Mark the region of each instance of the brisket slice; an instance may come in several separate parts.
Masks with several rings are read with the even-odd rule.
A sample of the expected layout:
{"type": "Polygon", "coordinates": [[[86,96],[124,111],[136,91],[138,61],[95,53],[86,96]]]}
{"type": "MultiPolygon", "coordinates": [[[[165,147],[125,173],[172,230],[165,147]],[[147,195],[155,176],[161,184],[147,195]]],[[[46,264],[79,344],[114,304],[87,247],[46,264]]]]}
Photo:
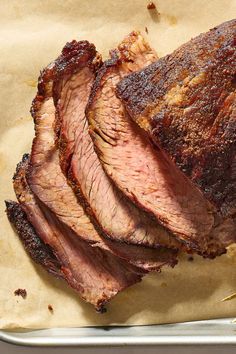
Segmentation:
{"type": "MultiPolygon", "coordinates": [[[[91,86],[94,80],[94,71],[88,63],[87,69],[82,68],[78,65],[80,53],[78,43],[74,49],[71,45],[72,56],[69,61],[63,53],[56,62],[56,66],[57,72],[55,76],[54,90],[55,102],[57,106],[58,121],[61,125],[61,128],[57,127],[59,134],[59,142],[61,167],[69,179],[71,184],[79,199],[85,206],[87,212],[99,229],[107,236],[112,239],[130,244],[134,244],[155,247],[160,247],[160,245],[164,245],[169,248],[178,248],[178,244],[168,232],[149,217],[134,206],[116,187],[104,171],[100,161],[94,149],[93,142],[89,134],[88,123],[85,114],[85,109],[89,96],[91,86]],[[71,165],[69,170],[65,171],[64,162],[67,158],[67,153],[70,149],[71,159],[71,165]],[[73,67],[72,62],[76,64],[73,67]],[[67,127],[73,127],[68,130],[67,127]]],[[[148,47],[143,46],[139,56],[133,58],[137,68],[146,65],[156,59],[156,55],[150,51],[148,47]]],[[[140,34],[132,33],[123,43],[131,42],[133,46],[142,46],[144,41],[140,34]]],[[[110,109],[108,113],[112,116],[114,108],[112,98],[107,94],[106,99],[110,109]]],[[[146,255],[147,261],[153,251],[140,247],[139,250],[140,255],[146,255]]],[[[122,155],[118,157],[123,163],[125,158],[122,155]]],[[[111,121],[113,117],[108,117],[111,121]]],[[[156,251],[156,257],[159,251],[156,251]]]]}
{"type": "MultiPolygon", "coordinates": [[[[58,151],[55,142],[54,130],[55,120],[55,108],[52,96],[52,84],[55,77],[55,64],[52,64],[43,71],[39,80],[38,93],[33,103],[32,109],[32,113],[35,123],[35,137],[33,143],[28,176],[28,181],[30,188],[37,197],[57,218],[61,222],[68,227],[82,239],[121,258],[126,260],[130,263],[137,266],[145,272],[149,270],[159,270],[162,265],[167,264],[173,265],[176,264],[176,251],[164,249],[157,250],[149,249],[141,249],[137,246],[114,242],[99,235],[88,217],[85,213],[83,208],[79,203],[60,168],[58,151]]],[[[85,50],[83,45],[83,52],[79,56],[82,60],[84,66],[84,55],[85,50]]],[[[80,63],[78,58],[74,61],[79,68],[80,63]]],[[[71,46],[68,43],[66,51],[71,46]]],[[[78,48],[73,49],[77,52],[78,48]]]]}
{"type": "Polygon", "coordinates": [[[40,263],[54,274],[59,275],[66,280],[69,285],[77,291],[84,300],[93,304],[98,311],[103,311],[103,306],[120,291],[131,285],[140,281],[143,275],[137,268],[130,265],[126,262],[110,254],[111,253],[92,246],[80,238],[70,229],[61,223],[51,211],[37,200],[31,191],[28,185],[25,177],[28,166],[28,158],[26,155],[18,165],[16,173],[14,177],[14,188],[20,205],[16,203],[18,212],[14,215],[14,219],[12,219],[21,238],[32,258],[40,263]],[[52,265],[58,268],[54,271],[52,265]]]}
{"type": "MultiPolygon", "coordinates": [[[[97,76],[87,110],[87,114],[91,127],[91,132],[97,152],[105,170],[121,190],[137,205],[153,215],[164,225],[175,234],[177,238],[189,248],[203,255],[211,257],[226,251],[222,240],[229,237],[231,231],[234,227],[231,221],[227,221],[215,230],[216,222],[212,209],[201,193],[193,189],[190,183],[164,155],[159,149],[152,146],[142,130],[131,121],[125,111],[121,101],[115,96],[115,88],[120,79],[142,65],[136,63],[135,58],[140,58],[147,63],[153,61],[153,55],[150,61],[151,48],[145,48],[146,44],[134,46],[131,42],[119,45],[118,51],[111,52],[112,58],[104,63],[97,76]],[[220,240],[216,239],[215,234],[219,235],[220,240]]],[[[135,91],[131,91],[127,84],[123,95],[135,95],[135,91]]],[[[124,84],[129,79],[123,79],[124,84]]],[[[145,91],[145,84],[143,90],[145,91]]]]}
{"type": "Polygon", "coordinates": [[[224,23],[206,33],[202,34],[183,45],[171,54],[166,56],[147,68],[124,79],[118,86],[118,93],[132,117],[141,127],[148,131],[150,136],[157,145],[162,148],[181,170],[223,216],[233,216],[236,212],[236,77],[236,19],[224,23]]]}
{"type": "Polygon", "coordinates": [[[60,114],[58,114],[55,126],[56,135],[60,137],[60,164],[64,173],[67,174],[73,152],[74,151],[77,127],[78,111],[80,114],[79,119],[83,118],[85,108],[87,103],[87,99],[91,89],[92,84],[95,78],[96,70],[102,65],[102,60],[94,45],[86,41],[73,41],[66,44],[62,51],[62,52],[55,62],[56,70],[56,74],[54,77],[53,93],[54,99],[57,103],[60,95],[67,95],[66,100],[63,104],[61,100],[59,113],[63,109],[63,120],[60,114]],[[80,80],[78,81],[73,75],[75,68],[79,71],[80,80]],[[67,104],[67,100],[73,100],[76,106],[64,106],[67,104]],[[71,119],[71,117],[76,117],[76,119],[71,119]]]}
{"type": "Polygon", "coordinates": [[[14,227],[25,249],[29,255],[34,261],[42,266],[46,271],[55,276],[59,278],[63,278],[63,274],[61,270],[61,263],[54,254],[51,248],[43,242],[41,238],[39,237],[31,223],[28,221],[27,216],[23,209],[21,205],[15,201],[7,200],[5,202],[7,215],[9,220],[14,227]]]}

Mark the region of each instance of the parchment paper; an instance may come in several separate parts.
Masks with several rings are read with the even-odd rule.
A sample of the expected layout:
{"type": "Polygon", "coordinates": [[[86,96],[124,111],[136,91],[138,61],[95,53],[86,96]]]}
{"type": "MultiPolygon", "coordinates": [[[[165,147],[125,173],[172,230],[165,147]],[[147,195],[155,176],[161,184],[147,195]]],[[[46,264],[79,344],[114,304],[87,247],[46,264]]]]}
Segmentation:
{"type": "Polygon", "coordinates": [[[3,199],[15,198],[12,188],[11,179],[17,163],[24,152],[29,152],[33,135],[33,124],[29,112],[32,99],[35,95],[37,79],[40,69],[56,58],[65,43],[73,39],[87,39],[95,43],[98,50],[106,57],[109,49],[114,47],[133,29],[141,30],[145,35],[145,26],[148,32],[147,37],[161,57],[192,37],[226,20],[236,17],[236,0],[155,0],[160,16],[147,10],[147,1],[139,0],[122,0],[118,1],[60,0],[0,0],[0,23],[0,82],[1,86],[0,97],[0,167],[1,183],[0,206],[1,210],[0,237],[0,328],[34,328],[70,326],[107,325],[115,324],[124,325],[150,324],[214,318],[219,317],[236,316],[236,299],[220,301],[224,298],[236,292],[236,253],[233,247],[228,254],[213,261],[195,257],[193,261],[188,261],[186,256],[182,255],[180,263],[174,270],[166,268],[159,274],[153,274],[145,278],[143,282],[130,288],[117,296],[108,307],[108,314],[96,314],[91,306],[81,301],[78,295],[64,283],[50,276],[38,266],[31,262],[5,216],[3,199]],[[14,295],[14,291],[19,288],[27,289],[27,298],[23,299],[14,295]],[[48,309],[49,303],[53,308],[53,314],[48,309]]]}

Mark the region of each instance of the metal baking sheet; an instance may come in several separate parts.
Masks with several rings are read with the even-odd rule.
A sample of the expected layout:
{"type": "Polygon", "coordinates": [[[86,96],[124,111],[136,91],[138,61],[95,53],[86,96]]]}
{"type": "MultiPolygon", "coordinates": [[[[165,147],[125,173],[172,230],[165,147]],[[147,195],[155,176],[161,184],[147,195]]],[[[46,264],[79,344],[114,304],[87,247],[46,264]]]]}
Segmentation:
{"type": "Polygon", "coordinates": [[[13,344],[31,346],[116,346],[139,345],[203,345],[210,344],[208,345],[220,344],[224,345],[229,344],[236,344],[236,323],[233,322],[233,319],[221,319],[217,320],[198,321],[175,324],[145,326],[123,327],[97,327],[75,328],[58,328],[29,331],[0,331],[0,339],[13,344]]]}

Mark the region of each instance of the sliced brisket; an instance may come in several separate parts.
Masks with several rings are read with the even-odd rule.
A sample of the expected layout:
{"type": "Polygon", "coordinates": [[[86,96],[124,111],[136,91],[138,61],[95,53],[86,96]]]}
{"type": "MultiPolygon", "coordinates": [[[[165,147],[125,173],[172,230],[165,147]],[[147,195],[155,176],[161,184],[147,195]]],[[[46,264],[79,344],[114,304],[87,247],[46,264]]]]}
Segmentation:
{"type": "MultiPolygon", "coordinates": [[[[140,45],[124,42],[119,47],[119,51],[112,51],[112,59],[106,61],[99,71],[92,93],[87,111],[88,118],[91,125],[91,131],[96,149],[106,171],[120,189],[139,206],[154,216],[171,231],[188,247],[200,253],[211,257],[226,251],[222,243],[222,239],[228,238],[234,228],[232,220],[228,220],[218,226],[211,207],[200,192],[192,188],[186,177],[182,175],[173,163],[169,161],[159,149],[152,146],[142,130],[132,122],[125,111],[121,102],[115,95],[115,88],[120,79],[131,72],[136,70],[143,65],[142,61],[149,63],[154,59],[151,49],[144,42],[140,45]],[[135,58],[140,58],[141,64],[136,62],[135,58]]],[[[135,95],[135,91],[131,91],[126,84],[124,95],[130,96],[135,95]]],[[[125,78],[122,82],[129,82],[125,78]]],[[[138,85],[138,81],[132,85],[138,85]]],[[[145,85],[141,88],[145,91],[145,85]]]]}
{"type": "MultiPolygon", "coordinates": [[[[44,205],[49,208],[60,221],[87,242],[106,250],[145,270],[159,270],[162,265],[167,264],[174,265],[176,262],[176,251],[161,249],[156,250],[144,248],[132,245],[128,245],[111,241],[99,235],[90,220],[85,213],[83,208],[79,203],[60,168],[58,151],[55,142],[54,128],[55,122],[55,108],[52,96],[52,82],[57,79],[55,75],[55,64],[52,64],[42,72],[39,82],[38,93],[33,103],[32,112],[35,123],[35,137],[33,143],[28,176],[28,182],[30,187],[33,192],[44,205]]],[[[75,46],[73,53],[79,54],[75,61],[76,65],[79,69],[80,62],[80,57],[84,66],[84,41],[81,53],[78,46],[73,42],[75,46]]],[[[66,45],[67,49],[73,46],[66,45]]],[[[61,58],[60,56],[57,62],[60,62],[61,58]]],[[[64,66],[60,64],[61,69],[64,66]]],[[[67,146],[65,151],[68,151],[67,146]]]]}
{"type": "MultiPolygon", "coordinates": [[[[14,187],[20,206],[17,202],[15,208],[16,211],[11,220],[16,226],[16,228],[23,243],[33,259],[42,264],[44,267],[49,268],[54,275],[59,275],[66,280],[68,284],[78,292],[84,300],[93,304],[98,311],[102,311],[104,304],[117,294],[118,292],[135,283],[141,280],[143,273],[137,268],[130,265],[126,262],[112,255],[111,253],[92,246],[80,238],[74,232],[59,221],[55,215],[32,194],[25,178],[28,166],[28,160],[25,155],[21,163],[18,164],[16,173],[14,177],[14,187]],[[54,267],[58,266],[58,270],[54,271],[54,267]]],[[[11,209],[8,206],[8,214],[12,215],[11,209]]]]}
{"type": "Polygon", "coordinates": [[[64,173],[67,174],[71,158],[74,151],[76,137],[77,125],[78,121],[83,119],[84,113],[91,87],[96,75],[96,71],[102,63],[102,60],[94,45],[86,41],[82,41],[78,42],[74,40],[73,42],[67,43],[63,49],[61,54],[55,62],[56,70],[56,74],[54,77],[53,94],[54,98],[58,105],[58,112],[55,129],[57,135],[59,135],[60,149],[60,161],[61,167],[64,173]],[[75,67],[79,73],[79,81],[74,74],[75,67]],[[62,95],[66,97],[65,101],[60,100],[60,104],[58,103],[59,97],[62,95]],[[74,101],[74,105],[66,105],[69,100],[74,101]],[[63,120],[60,112],[62,111],[63,113],[63,120]]]}
{"type": "Polygon", "coordinates": [[[236,242],[236,19],[223,24],[183,45],[172,54],[157,61],[157,56],[138,32],[132,32],[110,55],[110,59],[103,64],[95,46],[87,41],[67,43],[60,56],[41,73],[38,85],[38,92],[33,102],[31,111],[35,124],[35,135],[30,156],[25,154],[14,175],[14,189],[19,203],[6,200],[6,213],[30,257],[56,277],[63,279],[87,301],[102,313],[105,304],[119,292],[138,282],[150,271],[158,271],[165,265],[175,266],[179,249],[211,257],[224,253],[229,243],[236,242]]]}
{"type": "Polygon", "coordinates": [[[141,127],[148,131],[154,142],[165,151],[168,155],[199,189],[212,204],[217,209],[225,216],[235,215],[236,209],[236,74],[236,20],[234,19],[210,30],[185,44],[171,54],[166,56],[147,68],[124,79],[118,86],[118,93],[132,117],[141,127]]]}
{"type": "MultiPolygon", "coordinates": [[[[71,156],[71,165],[68,176],[72,186],[81,201],[85,206],[88,213],[97,224],[100,230],[106,235],[114,240],[123,241],[129,244],[135,244],[156,247],[164,245],[170,248],[178,248],[178,242],[162,227],[134,206],[116,187],[104,171],[100,161],[94,149],[93,143],[89,133],[87,120],[85,116],[85,106],[88,100],[91,86],[94,79],[93,69],[89,63],[85,70],[82,66],[82,70],[78,64],[80,53],[77,45],[74,49],[71,45],[71,51],[74,56],[74,60],[68,60],[66,56],[62,53],[61,57],[56,61],[57,72],[54,87],[55,102],[57,103],[57,107],[58,121],[61,125],[59,136],[59,142],[61,161],[61,166],[64,171],[64,161],[67,160],[67,151],[70,150],[71,156]],[[72,127],[70,130],[65,127],[72,127]],[[71,63],[75,63],[73,67],[71,63]]],[[[132,57],[135,62],[131,68],[142,67],[153,61],[156,56],[147,47],[143,46],[143,39],[138,33],[133,33],[123,42],[141,46],[142,51],[138,57],[132,57]]],[[[106,95],[107,100],[106,102],[111,108],[109,113],[116,108],[112,99],[111,95],[106,95]]],[[[147,260],[151,251],[140,247],[139,250],[140,256],[146,254],[147,260]]],[[[120,159],[123,163],[125,157],[120,156],[120,159]]],[[[96,90],[102,89],[97,86],[96,90]]]]}

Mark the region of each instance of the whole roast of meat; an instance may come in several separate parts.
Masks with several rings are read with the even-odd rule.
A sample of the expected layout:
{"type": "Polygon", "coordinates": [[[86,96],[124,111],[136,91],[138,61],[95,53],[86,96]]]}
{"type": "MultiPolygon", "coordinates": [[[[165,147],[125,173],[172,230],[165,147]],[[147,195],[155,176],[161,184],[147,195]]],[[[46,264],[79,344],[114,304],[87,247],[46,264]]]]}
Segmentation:
{"type": "Polygon", "coordinates": [[[6,200],[7,214],[26,250],[32,259],[43,266],[50,273],[64,280],[98,311],[105,312],[105,304],[122,290],[138,282],[151,271],[160,271],[163,266],[176,266],[178,252],[197,253],[205,257],[213,258],[226,252],[226,247],[236,241],[236,20],[231,20],[197,37],[160,60],[139,32],[133,32],[122,41],[118,47],[110,52],[110,58],[103,63],[100,55],[89,41],[72,41],[63,48],[61,55],[42,72],[39,78],[38,91],[32,105],[31,111],[35,126],[35,136],[30,154],[25,154],[16,169],[13,180],[14,188],[18,202],[6,200]]]}

